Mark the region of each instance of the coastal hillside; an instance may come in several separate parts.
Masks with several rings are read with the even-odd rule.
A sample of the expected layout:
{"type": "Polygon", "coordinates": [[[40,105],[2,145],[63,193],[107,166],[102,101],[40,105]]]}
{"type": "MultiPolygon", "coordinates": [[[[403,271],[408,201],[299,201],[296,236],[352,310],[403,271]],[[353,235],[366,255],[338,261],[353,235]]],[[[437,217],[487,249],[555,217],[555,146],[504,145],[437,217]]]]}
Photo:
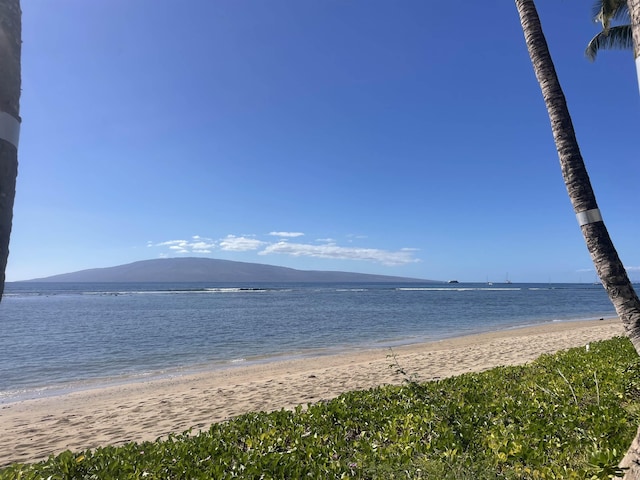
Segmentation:
{"type": "Polygon", "coordinates": [[[358,283],[369,282],[391,282],[395,283],[422,282],[434,282],[429,280],[392,276],[333,271],[306,271],[270,265],[205,258],[194,258],[190,257],[146,260],[112,267],[89,269],[30,280],[41,282],[234,282],[340,282],[358,283]]]}

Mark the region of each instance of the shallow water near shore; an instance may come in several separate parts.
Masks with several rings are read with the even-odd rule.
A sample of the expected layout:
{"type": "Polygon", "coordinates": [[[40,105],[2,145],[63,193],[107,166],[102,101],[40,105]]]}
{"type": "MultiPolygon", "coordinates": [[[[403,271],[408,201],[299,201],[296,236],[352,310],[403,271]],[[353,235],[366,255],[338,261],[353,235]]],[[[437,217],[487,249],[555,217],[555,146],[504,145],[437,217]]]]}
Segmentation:
{"type": "Polygon", "coordinates": [[[231,368],[236,365],[408,344],[547,322],[592,319],[616,315],[602,286],[587,284],[294,284],[122,284],[8,283],[0,309],[0,403],[48,395],[112,383],[136,381],[215,368],[231,368]]]}

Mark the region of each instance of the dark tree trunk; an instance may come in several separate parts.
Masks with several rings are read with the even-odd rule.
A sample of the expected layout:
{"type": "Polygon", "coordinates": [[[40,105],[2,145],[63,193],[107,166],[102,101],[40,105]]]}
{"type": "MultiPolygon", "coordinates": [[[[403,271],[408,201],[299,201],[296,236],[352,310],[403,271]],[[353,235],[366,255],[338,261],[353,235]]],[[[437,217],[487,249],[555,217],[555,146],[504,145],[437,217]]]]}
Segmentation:
{"type": "Polygon", "coordinates": [[[20,117],[19,116],[19,102],[21,90],[21,9],[19,0],[0,0],[0,300],[4,289],[5,273],[9,251],[9,244],[12,222],[17,172],[17,148],[20,117]]]}
{"type": "Polygon", "coordinates": [[[627,4],[630,16],[634,43],[634,52],[636,59],[640,54],[640,0],[627,0],[627,4]]]}
{"type": "Polygon", "coordinates": [[[533,0],[516,0],[526,43],[548,112],[562,171],[569,197],[576,213],[589,251],[597,272],[636,350],[640,353],[640,302],[629,280],[625,269],[616,251],[601,217],[587,171],[581,155],[568,109],[547,45],[533,0]]]}
{"type": "Polygon", "coordinates": [[[640,0],[627,0],[627,4],[630,15],[634,48],[634,55],[636,66],[639,88],[640,86],[640,0]]]}
{"type": "MultiPolygon", "coordinates": [[[[549,115],[552,130],[567,190],[596,270],[615,308],[636,351],[640,352],[640,302],[634,290],[602,220],[588,174],[581,155],[568,109],[547,45],[533,0],[515,0],[520,17],[527,46],[549,115]]],[[[630,468],[625,478],[640,478],[634,469],[638,466],[638,449],[632,446],[623,465],[630,468]]],[[[638,437],[633,444],[638,446],[638,437]]],[[[628,0],[637,4],[639,0],[628,0]]]]}
{"type": "MultiPolygon", "coordinates": [[[[627,3],[630,15],[634,47],[634,54],[639,88],[640,86],[640,0],[627,0],[627,3]]],[[[632,444],[620,465],[624,467],[628,468],[627,472],[624,478],[628,480],[640,480],[640,428],[632,444]]]]}

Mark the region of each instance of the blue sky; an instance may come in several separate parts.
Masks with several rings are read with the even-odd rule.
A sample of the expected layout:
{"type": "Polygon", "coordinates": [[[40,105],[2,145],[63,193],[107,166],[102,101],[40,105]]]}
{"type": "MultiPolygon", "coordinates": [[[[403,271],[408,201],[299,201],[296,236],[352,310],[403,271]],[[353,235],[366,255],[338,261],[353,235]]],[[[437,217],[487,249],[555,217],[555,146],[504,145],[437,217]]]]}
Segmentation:
{"type": "MultiPolygon", "coordinates": [[[[13,281],[161,257],[199,256],[270,264],[302,269],[337,270],[462,281],[517,281],[552,282],[596,281],[594,270],[565,190],[544,104],[528,57],[514,2],[427,2],[423,0],[191,0],[187,3],[164,0],[27,0],[23,6],[23,79],[20,163],[7,280],[13,281]]],[[[599,27],[591,22],[591,1],[539,0],[537,5],[605,221],[632,279],[640,280],[640,250],[638,133],[640,100],[632,52],[603,52],[594,64],[586,60],[582,51],[599,27]]]]}

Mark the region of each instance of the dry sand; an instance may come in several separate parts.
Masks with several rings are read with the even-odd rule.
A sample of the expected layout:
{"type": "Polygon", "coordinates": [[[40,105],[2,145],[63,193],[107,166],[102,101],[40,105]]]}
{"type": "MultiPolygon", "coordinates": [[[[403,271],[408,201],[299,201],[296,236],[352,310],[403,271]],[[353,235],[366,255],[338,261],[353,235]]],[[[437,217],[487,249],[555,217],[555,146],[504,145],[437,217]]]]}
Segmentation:
{"type": "MultiPolygon", "coordinates": [[[[131,441],[154,440],[169,433],[180,433],[190,428],[207,429],[209,425],[251,411],[269,411],[332,398],[346,391],[369,388],[377,385],[402,383],[403,377],[393,371],[388,348],[352,353],[245,366],[190,375],[75,392],[55,397],[35,399],[0,405],[0,466],[15,462],[28,462],[40,460],[68,449],[75,451],[111,444],[120,444],[131,441]]],[[[495,366],[521,364],[531,361],[540,355],[624,334],[623,327],[617,318],[597,321],[555,323],[394,348],[399,364],[409,373],[415,373],[422,382],[472,371],[481,371],[495,366]]]]}

